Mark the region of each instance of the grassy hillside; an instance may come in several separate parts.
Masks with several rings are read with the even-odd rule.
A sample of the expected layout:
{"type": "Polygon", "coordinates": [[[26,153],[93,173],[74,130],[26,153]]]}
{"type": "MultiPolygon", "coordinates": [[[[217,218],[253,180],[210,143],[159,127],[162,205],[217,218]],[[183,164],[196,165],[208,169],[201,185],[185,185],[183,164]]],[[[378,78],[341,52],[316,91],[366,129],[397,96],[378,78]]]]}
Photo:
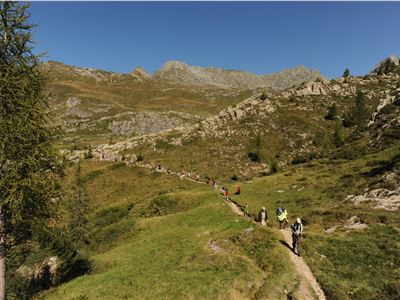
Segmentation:
{"type": "MultiPolygon", "coordinates": [[[[349,194],[359,194],[366,190],[382,186],[382,174],[378,170],[394,171],[400,169],[399,155],[400,149],[398,145],[376,153],[366,155],[356,159],[321,159],[302,165],[286,168],[277,174],[241,183],[242,194],[233,198],[240,204],[249,203],[251,212],[256,214],[262,206],[266,206],[275,226],[275,208],[280,207],[287,208],[291,223],[297,217],[301,217],[305,225],[304,255],[329,299],[398,299],[400,292],[400,263],[398,254],[400,250],[399,230],[400,218],[399,212],[373,208],[373,202],[356,206],[349,201],[344,201],[349,194]],[[352,224],[349,220],[354,216],[357,222],[366,223],[367,227],[363,229],[350,228],[352,224]],[[336,230],[330,233],[328,229],[336,226],[336,230]]],[[[231,184],[231,190],[235,190],[235,184],[231,184]]]]}
{"type": "Polygon", "coordinates": [[[279,234],[269,228],[259,228],[250,221],[234,215],[216,192],[208,186],[182,181],[174,177],[137,168],[114,164],[85,162],[82,166],[91,208],[90,222],[93,226],[93,245],[90,251],[90,257],[93,262],[93,272],[44,293],[38,298],[45,299],[150,299],[157,297],[165,299],[190,298],[226,298],[247,299],[256,296],[266,299],[286,299],[286,293],[297,294],[296,277],[292,273],[286,250],[279,242],[279,234]],[[126,214],[116,214],[119,208],[125,208],[128,200],[134,207],[126,214]]]}
{"type": "MultiPolygon", "coordinates": [[[[263,99],[258,96],[224,109],[220,114],[193,127],[137,138],[121,138],[116,142],[103,142],[111,136],[88,131],[83,136],[81,131],[69,132],[69,138],[93,143],[95,159],[82,162],[84,187],[87,195],[90,244],[85,250],[92,262],[92,272],[37,295],[41,299],[152,299],[157,297],[165,299],[307,299],[313,297],[307,282],[296,274],[276,223],[274,212],[277,207],[286,207],[291,222],[301,216],[305,226],[302,254],[329,299],[399,299],[400,292],[399,229],[400,219],[396,200],[384,195],[385,201],[394,201],[395,206],[376,207],[380,196],[357,205],[347,196],[355,194],[365,198],[368,192],[379,190],[398,196],[400,180],[399,111],[397,74],[340,79],[306,84],[278,94],[269,94],[263,99]],[[100,151],[110,151],[117,157],[142,154],[143,162],[157,163],[178,173],[184,172],[217,178],[233,192],[239,183],[243,192],[232,199],[241,205],[249,202],[251,213],[256,214],[262,206],[266,206],[270,216],[269,226],[261,228],[250,220],[235,215],[212,187],[148,169],[119,162],[114,163],[95,160],[100,151]],[[365,95],[364,118],[358,126],[344,126],[355,105],[358,90],[365,95]],[[375,122],[367,128],[368,117],[386,100],[392,101],[370,119],[375,122]],[[324,118],[334,103],[337,110],[335,119],[324,118]],[[338,134],[342,139],[339,145],[335,139],[338,134]],[[251,161],[256,152],[258,159],[251,161]]],[[[140,110],[139,102],[129,102],[123,86],[125,79],[137,91],[151,83],[121,76],[114,80],[115,75],[106,74],[104,78],[96,73],[94,78],[57,78],[66,87],[64,80],[77,84],[63,96],[88,97],[95,83],[99,96],[94,103],[109,93],[115,95],[113,108],[140,110]]],[[[215,103],[200,110],[205,116],[220,106],[215,103]]],[[[73,217],[65,211],[58,225],[67,224],[73,217]]],[[[178,93],[166,102],[182,108],[178,101],[178,93]]],[[[73,167],[64,187],[69,190],[73,181],[73,167]]],[[[237,98],[226,95],[229,104],[236,103],[237,98]]],[[[65,148],[74,151],[74,143],[68,143],[65,148]]],[[[187,105],[193,112],[198,109],[192,103],[187,105]]],[[[146,106],[143,110],[167,108],[146,106]]],[[[147,86],[142,93],[148,93],[153,87],[147,86]]]]}

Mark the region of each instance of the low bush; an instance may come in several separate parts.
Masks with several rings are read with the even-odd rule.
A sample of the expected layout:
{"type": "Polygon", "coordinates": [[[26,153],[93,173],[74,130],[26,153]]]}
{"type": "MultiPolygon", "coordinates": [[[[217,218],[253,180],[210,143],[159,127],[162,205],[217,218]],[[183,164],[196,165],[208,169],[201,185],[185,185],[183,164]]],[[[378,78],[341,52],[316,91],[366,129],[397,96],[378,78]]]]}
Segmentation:
{"type": "Polygon", "coordinates": [[[145,217],[150,217],[166,215],[170,213],[173,213],[177,211],[178,205],[178,201],[165,194],[157,196],[156,196],[150,203],[146,210],[141,214],[145,217]]]}
{"type": "Polygon", "coordinates": [[[102,209],[96,212],[96,220],[95,224],[99,226],[107,226],[120,221],[123,218],[128,215],[130,211],[133,207],[133,204],[127,204],[129,205],[121,206],[115,206],[102,209]]]}
{"type": "Polygon", "coordinates": [[[260,162],[260,155],[259,157],[258,153],[254,152],[250,152],[248,153],[248,157],[249,157],[251,161],[256,162],[260,162]]]}
{"type": "Polygon", "coordinates": [[[122,162],[119,162],[115,163],[111,164],[113,165],[108,166],[108,169],[111,170],[115,170],[126,166],[126,164],[122,162]]]}

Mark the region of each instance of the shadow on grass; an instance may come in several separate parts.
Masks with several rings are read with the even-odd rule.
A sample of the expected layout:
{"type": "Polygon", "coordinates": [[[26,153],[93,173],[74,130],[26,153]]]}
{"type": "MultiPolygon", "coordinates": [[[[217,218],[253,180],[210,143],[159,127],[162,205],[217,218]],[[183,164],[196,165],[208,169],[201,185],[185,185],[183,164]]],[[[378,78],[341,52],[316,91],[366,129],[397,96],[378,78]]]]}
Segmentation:
{"type": "Polygon", "coordinates": [[[289,249],[290,249],[290,251],[294,253],[295,254],[296,254],[293,250],[293,249],[286,241],[282,240],[280,240],[280,243],[289,249]]]}

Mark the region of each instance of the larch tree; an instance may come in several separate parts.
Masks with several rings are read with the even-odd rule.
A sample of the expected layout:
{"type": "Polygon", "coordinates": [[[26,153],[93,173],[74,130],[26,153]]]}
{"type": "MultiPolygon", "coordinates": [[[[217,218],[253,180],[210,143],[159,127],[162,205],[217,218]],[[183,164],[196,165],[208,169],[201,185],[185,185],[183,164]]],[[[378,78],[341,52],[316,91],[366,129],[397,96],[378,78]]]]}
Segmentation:
{"type": "Polygon", "coordinates": [[[31,31],[34,26],[29,21],[28,4],[8,1],[0,3],[0,300],[5,299],[6,282],[7,250],[30,237],[35,226],[43,226],[48,219],[55,214],[55,206],[59,192],[59,180],[64,170],[61,156],[56,148],[56,144],[60,131],[51,125],[48,106],[48,96],[45,90],[45,81],[46,77],[41,68],[39,57],[33,53],[33,45],[31,31]]]}

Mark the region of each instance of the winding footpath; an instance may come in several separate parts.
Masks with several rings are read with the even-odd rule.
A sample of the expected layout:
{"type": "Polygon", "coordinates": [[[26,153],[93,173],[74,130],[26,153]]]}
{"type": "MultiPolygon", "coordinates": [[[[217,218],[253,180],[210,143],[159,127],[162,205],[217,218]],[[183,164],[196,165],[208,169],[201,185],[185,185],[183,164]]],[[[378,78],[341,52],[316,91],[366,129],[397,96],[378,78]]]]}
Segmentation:
{"type": "MultiPolygon", "coordinates": [[[[297,256],[294,252],[287,248],[291,261],[295,267],[297,272],[300,277],[305,279],[310,285],[312,289],[313,289],[319,300],[326,300],[326,297],[322,289],[318,283],[316,279],[311,270],[302,257],[297,256]]],[[[227,204],[236,215],[243,216],[244,213],[238,205],[231,201],[225,200],[227,204]]],[[[289,246],[292,241],[291,234],[290,230],[285,229],[281,231],[283,235],[284,239],[289,246]]],[[[306,300],[310,299],[314,299],[305,289],[302,295],[306,300]]]]}
{"type": "MultiPolygon", "coordinates": [[[[319,300],[325,300],[327,299],[322,289],[318,283],[316,279],[311,270],[302,257],[297,256],[292,250],[286,247],[289,254],[290,259],[296,270],[301,279],[305,279],[312,289],[319,300]]],[[[233,202],[224,198],[225,202],[235,215],[242,216],[245,214],[244,213],[240,206],[233,202]]],[[[170,175],[176,176],[181,179],[185,179],[199,184],[208,184],[203,181],[195,180],[180,173],[176,172],[171,172],[167,173],[162,171],[158,171],[170,175]]],[[[281,231],[285,241],[286,241],[287,245],[291,245],[291,231],[286,229],[281,231]]],[[[304,292],[302,293],[303,299],[308,300],[312,300],[316,298],[310,295],[306,289],[303,289],[304,292]]],[[[154,165],[147,164],[145,165],[130,163],[132,165],[148,169],[155,169],[154,165]]]]}

